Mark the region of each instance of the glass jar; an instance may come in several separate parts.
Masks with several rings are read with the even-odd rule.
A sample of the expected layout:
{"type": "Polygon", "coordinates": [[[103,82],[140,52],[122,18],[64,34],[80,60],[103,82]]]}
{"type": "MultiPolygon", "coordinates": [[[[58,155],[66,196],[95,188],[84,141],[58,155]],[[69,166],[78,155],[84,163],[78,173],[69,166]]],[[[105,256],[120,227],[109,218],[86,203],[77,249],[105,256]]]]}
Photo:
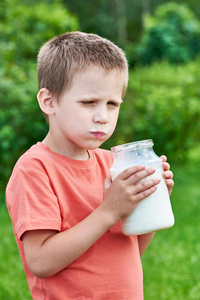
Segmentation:
{"type": "Polygon", "coordinates": [[[163,177],[162,159],[157,156],[153,150],[153,142],[151,139],[147,140],[139,141],[112,147],[111,150],[114,156],[114,162],[110,170],[112,181],[124,170],[129,167],[136,165],[144,165],[147,167],[152,167],[156,169],[155,173],[142,180],[147,180],[153,178],[160,178],[161,182],[158,184],[155,192],[141,201],[133,212],[126,218],[121,221],[122,232],[126,235],[140,235],[172,227],[174,224],[174,217],[170,201],[168,190],[163,177]]]}

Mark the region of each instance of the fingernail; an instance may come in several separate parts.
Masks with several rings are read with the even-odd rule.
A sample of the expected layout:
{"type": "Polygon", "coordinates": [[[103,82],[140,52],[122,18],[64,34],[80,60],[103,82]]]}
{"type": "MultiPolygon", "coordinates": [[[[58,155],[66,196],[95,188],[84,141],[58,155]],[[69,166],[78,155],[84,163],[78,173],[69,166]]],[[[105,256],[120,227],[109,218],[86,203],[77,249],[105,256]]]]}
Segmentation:
{"type": "Polygon", "coordinates": [[[145,166],[144,165],[140,165],[139,168],[140,170],[144,170],[145,168],[145,166]]]}

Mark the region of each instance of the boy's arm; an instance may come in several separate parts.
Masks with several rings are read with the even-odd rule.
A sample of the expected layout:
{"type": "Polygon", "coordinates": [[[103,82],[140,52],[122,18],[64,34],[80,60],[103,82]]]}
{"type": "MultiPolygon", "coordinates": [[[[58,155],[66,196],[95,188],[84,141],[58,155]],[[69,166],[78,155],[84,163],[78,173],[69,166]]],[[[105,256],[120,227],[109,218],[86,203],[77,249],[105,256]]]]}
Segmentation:
{"type": "MultiPolygon", "coordinates": [[[[163,176],[165,179],[166,184],[168,188],[169,194],[170,195],[171,195],[172,189],[174,185],[174,182],[172,178],[173,178],[173,174],[170,170],[170,165],[166,162],[167,160],[166,156],[161,156],[162,160],[163,160],[163,164],[162,164],[164,172],[163,171],[163,176]]],[[[141,257],[149,245],[153,238],[155,234],[154,232],[152,233],[146,234],[138,236],[138,240],[139,246],[140,255],[141,257]]]]}
{"type": "Polygon", "coordinates": [[[25,232],[22,237],[23,241],[25,256],[27,264],[30,270],[36,277],[41,278],[49,277],[57,273],[66,267],[79,257],[93,245],[113,224],[107,215],[98,208],[80,223],[68,230],[59,233],[54,230],[34,230],[25,232]]]}
{"type": "Polygon", "coordinates": [[[139,183],[140,180],[154,173],[156,171],[150,168],[146,170],[144,166],[134,166],[124,171],[111,183],[108,177],[105,182],[104,195],[103,201],[98,208],[82,221],[70,229],[59,233],[53,230],[37,230],[25,232],[22,237],[26,261],[29,268],[34,275],[40,278],[48,277],[53,275],[65,268],[79,257],[86,251],[111,227],[119,220],[129,215],[131,211],[133,211],[139,202],[150,195],[155,191],[156,186],[161,180],[155,179],[147,180],[139,183]]]}

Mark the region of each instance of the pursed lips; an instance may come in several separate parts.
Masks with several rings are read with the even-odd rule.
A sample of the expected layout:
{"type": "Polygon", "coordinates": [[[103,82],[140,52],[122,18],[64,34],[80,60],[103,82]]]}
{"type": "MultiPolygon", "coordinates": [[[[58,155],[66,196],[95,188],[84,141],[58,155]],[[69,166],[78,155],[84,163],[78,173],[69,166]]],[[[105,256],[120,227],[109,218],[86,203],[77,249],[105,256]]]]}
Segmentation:
{"type": "Polygon", "coordinates": [[[101,138],[106,137],[104,136],[108,134],[104,131],[100,130],[92,130],[94,129],[88,131],[92,134],[92,135],[96,137],[101,138]]]}

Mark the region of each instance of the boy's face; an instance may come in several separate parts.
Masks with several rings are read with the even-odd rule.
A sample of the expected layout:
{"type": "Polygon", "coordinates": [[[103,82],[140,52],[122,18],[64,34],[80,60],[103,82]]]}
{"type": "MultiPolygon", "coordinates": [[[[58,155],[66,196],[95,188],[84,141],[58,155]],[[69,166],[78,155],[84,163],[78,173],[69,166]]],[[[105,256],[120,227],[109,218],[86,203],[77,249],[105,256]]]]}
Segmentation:
{"type": "Polygon", "coordinates": [[[124,73],[114,70],[109,73],[107,73],[102,69],[95,67],[91,67],[76,74],[70,88],[62,93],[58,101],[55,101],[54,106],[54,114],[50,116],[50,134],[51,140],[54,144],[55,149],[60,149],[57,151],[64,153],[72,158],[78,157],[78,154],[84,153],[88,149],[96,149],[111,136],[115,128],[117,122],[121,100],[123,88],[126,82],[125,71],[124,73]]]}

